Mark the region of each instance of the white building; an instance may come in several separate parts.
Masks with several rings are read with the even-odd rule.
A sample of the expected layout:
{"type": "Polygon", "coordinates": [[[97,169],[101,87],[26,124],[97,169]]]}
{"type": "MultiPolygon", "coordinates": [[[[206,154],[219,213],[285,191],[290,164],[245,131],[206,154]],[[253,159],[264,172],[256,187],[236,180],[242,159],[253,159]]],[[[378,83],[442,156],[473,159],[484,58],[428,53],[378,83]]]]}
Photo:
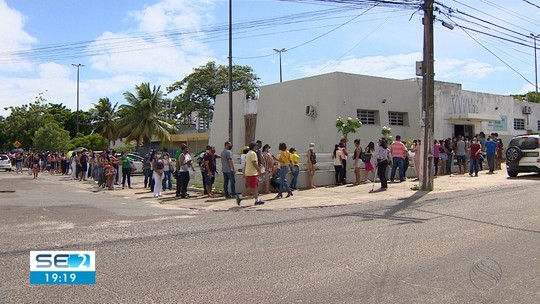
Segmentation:
{"type": "MultiPolygon", "coordinates": [[[[274,155],[278,152],[277,147],[280,142],[286,142],[289,148],[294,145],[303,156],[311,141],[316,144],[316,151],[329,154],[341,137],[335,126],[336,117],[358,117],[364,123],[357,133],[349,135],[348,151],[353,149],[352,139],[359,138],[363,148],[371,141],[376,142],[378,138],[382,137],[381,130],[383,126],[391,126],[393,136],[401,135],[402,139],[421,139],[421,127],[422,79],[399,80],[337,72],[328,74],[274,84],[261,87],[259,99],[255,101],[245,100],[245,92],[235,92],[233,99],[233,144],[235,153],[250,140],[259,139],[273,147],[274,155]],[[244,114],[256,114],[255,138],[246,138],[244,114]]],[[[434,138],[443,139],[459,135],[474,136],[482,131],[487,134],[497,132],[506,146],[513,135],[539,131],[540,123],[540,104],[517,101],[512,97],[461,90],[461,84],[435,82],[435,111],[434,138]]],[[[223,94],[217,97],[209,144],[220,150],[228,137],[228,96],[223,94]]]]}
{"type": "MultiPolygon", "coordinates": [[[[382,126],[391,126],[393,136],[401,135],[403,139],[421,138],[421,122],[422,79],[398,80],[337,72],[333,73],[285,82],[261,87],[259,99],[255,101],[246,101],[244,92],[235,92],[233,100],[234,124],[233,145],[238,148],[246,144],[244,121],[244,114],[257,114],[255,137],[277,148],[278,142],[284,142],[300,151],[306,150],[310,142],[316,143],[316,151],[330,152],[341,137],[335,126],[335,121],[338,116],[360,118],[363,124],[357,133],[348,135],[352,138],[361,138],[362,146],[381,137],[382,126]]],[[[472,136],[482,131],[487,134],[497,132],[506,144],[513,135],[539,131],[540,123],[540,104],[517,101],[513,97],[461,90],[461,84],[435,82],[435,123],[434,136],[437,140],[459,135],[472,136]]],[[[219,149],[228,138],[228,96],[223,94],[218,96],[215,107],[213,127],[210,133],[210,145],[215,145],[219,149]]]]}

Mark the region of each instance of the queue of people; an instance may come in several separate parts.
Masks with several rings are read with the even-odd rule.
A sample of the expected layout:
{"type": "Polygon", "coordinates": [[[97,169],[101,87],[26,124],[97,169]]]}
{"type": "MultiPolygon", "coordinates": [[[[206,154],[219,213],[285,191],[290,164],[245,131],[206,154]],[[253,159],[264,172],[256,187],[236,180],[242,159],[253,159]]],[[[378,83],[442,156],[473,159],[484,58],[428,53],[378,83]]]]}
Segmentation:
{"type": "MultiPolygon", "coordinates": [[[[295,147],[287,147],[286,143],[279,143],[279,153],[272,155],[270,145],[257,141],[243,148],[240,167],[236,167],[232,151],[232,142],[226,141],[220,154],[214,146],[208,146],[202,155],[192,156],[186,144],[182,145],[174,157],[165,150],[161,152],[152,149],[143,159],[144,188],[149,188],[155,198],[163,197],[163,191],[173,191],[173,185],[176,184],[176,198],[189,199],[188,188],[190,177],[190,171],[196,172],[195,161],[200,169],[205,195],[213,199],[218,196],[214,191],[218,166],[216,162],[220,161],[223,178],[223,194],[226,199],[236,198],[238,205],[248,196],[254,197],[256,206],[263,203],[258,194],[276,193],[276,199],[291,197],[298,188],[298,179],[300,171],[300,163],[306,163],[307,189],[316,188],[313,182],[317,169],[317,156],[314,143],[310,143],[308,150],[303,154],[299,154],[295,147]],[[238,172],[240,172],[246,187],[242,193],[236,193],[238,172]]],[[[371,142],[362,147],[360,139],[354,139],[354,149],[351,156],[347,150],[347,142],[344,138],[334,147],[331,156],[335,173],[335,185],[347,184],[358,185],[370,182],[380,181],[380,192],[388,189],[388,182],[397,183],[405,181],[411,161],[418,180],[421,174],[420,160],[422,140],[413,140],[409,146],[398,134],[392,142],[383,136],[377,143],[371,142]],[[347,159],[352,156],[352,167],[354,171],[354,181],[347,182],[347,159]]],[[[23,173],[23,167],[28,167],[28,173],[37,179],[41,171],[48,171],[52,175],[67,175],[72,180],[84,181],[93,180],[98,188],[113,190],[119,187],[132,189],[131,179],[134,168],[133,161],[127,152],[120,155],[113,150],[98,152],[90,151],[80,151],[67,154],[62,151],[51,152],[19,152],[9,155],[17,174],[23,173]]],[[[481,132],[471,139],[461,136],[451,139],[435,140],[433,144],[434,176],[449,174],[467,174],[477,176],[486,160],[490,175],[501,166],[503,146],[496,132],[488,136],[481,132]],[[457,173],[452,170],[457,163],[457,173]]]]}

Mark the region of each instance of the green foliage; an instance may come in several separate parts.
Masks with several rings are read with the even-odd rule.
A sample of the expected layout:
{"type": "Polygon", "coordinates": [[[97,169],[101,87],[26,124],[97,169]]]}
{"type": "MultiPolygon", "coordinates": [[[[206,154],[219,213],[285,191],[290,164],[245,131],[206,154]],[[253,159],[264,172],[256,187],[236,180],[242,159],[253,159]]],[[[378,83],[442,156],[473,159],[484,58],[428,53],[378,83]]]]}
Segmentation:
{"type": "Polygon", "coordinates": [[[536,93],[535,91],[532,91],[525,94],[517,95],[510,95],[516,99],[522,101],[526,101],[536,103],[540,103],[540,93],[536,93]]]}
{"type": "Polygon", "coordinates": [[[119,111],[120,118],[118,122],[119,133],[119,137],[125,137],[126,143],[135,140],[138,144],[142,143],[146,149],[154,135],[163,142],[171,142],[171,133],[176,131],[175,127],[168,121],[162,117],[165,112],[163,100],[163,94],[158,87],[154,86],[151,88],[149,83],[143,83],[139,86],[135,86],[135,94],[125,91],[124,96],[128,104],[121,105],[119,111]]]}
{"type": "Polygon", "coordinates": [[[37,130],[34,135],[34,148],[43,151],[48,151],[65,150],[68,144],[70,139],[69,134],[65,129],[56,122],[49,122],[37,130]]]}
{"type": "Polygon", "coordinates": [[[101,135],[96,133],[89,135],[76,137],[72,139],[70,144],[68,148],[71,150],[75,149],[77,147],[82,147],[86,148],[90,150],[94,150],[98,151],[107,149],[108,147],[109,141],[101,135]]]}
{"type": "MultiPolygon", "coordinates": [[[[194,69],[193,73],[168,87],[166,92],[171,93],[177,91],[182,92],[173,99],[173,110],[172,114],[179,115],[181,123],[187,124],[191,124],[191,114],[197,111],[199,118],[207,121],[211,120],[217,95],[221,94],[228,91],[228,66],[218,65],[212,61],[205,65],[194,69]]],[[[233,91],[245,90],[248,99],[256,99],[258,95],[260,78],[253,72],[252,67],[233,65],[233,91]]]]}
{"type": "Polygon", "coordinates": [[[40,101],[42,100],[36,100],[35,102],[19,106],[11,106],[5,109],[9,109],[11,113],[4,121],[4,129],[3,131],[8,143],[14,143],[16,140],[20,142],[22,148],[29,148],[33,147],[33,141],[35,132],[39,129],[44,126],[47,120],[44,116],[47,106],[40,101]]]}
{"type": "Polygon", "coordinates": [[[357,129],[361,127],[362,126],[362,122],[357,118],[352,119],[354,118],[349,117],[344,121],[341,117],[337,117],[335,126],[339,130],[337,131],[342,133],[344,138],[347,140],[349,132],[350,133],[356,133],[357,129]]]}
{"type": "Polygon", "coordinates": [[[108,98],[100,98],[97,104],[93,104],[95,105],[89,111],[94,129],[94,133],[100,134],[107,139],[109,142],[117,139],[117,125],[116,121],[118,117],[117,111],[116,111],[118,103],[112,104],[108,98]]]}
{"type": "Polygon", "coordinates": [[[115,151],[119,153],[122,153],[126,151],[129,152],[134,152],[136,147],[135,146],[130,144],[126,144],[125,146],[115,147],[115,151]]]}

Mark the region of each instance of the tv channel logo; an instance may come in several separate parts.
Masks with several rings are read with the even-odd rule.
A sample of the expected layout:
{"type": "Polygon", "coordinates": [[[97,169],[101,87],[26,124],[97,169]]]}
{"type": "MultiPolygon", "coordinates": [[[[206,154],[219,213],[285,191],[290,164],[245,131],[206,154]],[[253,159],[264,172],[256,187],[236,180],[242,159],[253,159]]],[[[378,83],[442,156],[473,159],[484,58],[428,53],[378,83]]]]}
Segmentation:
{"type": "Polygon", "coordinates": [[[30,284],[95,284],[95,251],[30,251],[30,284]]]}

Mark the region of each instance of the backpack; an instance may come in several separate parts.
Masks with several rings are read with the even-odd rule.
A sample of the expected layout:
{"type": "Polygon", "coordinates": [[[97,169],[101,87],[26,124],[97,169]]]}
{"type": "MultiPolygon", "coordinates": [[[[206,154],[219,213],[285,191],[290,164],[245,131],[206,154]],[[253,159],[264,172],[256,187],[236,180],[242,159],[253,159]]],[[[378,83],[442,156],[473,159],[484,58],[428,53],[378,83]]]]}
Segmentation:
{"type": "Polygon", "coordinates": [[[206,156],[206,152],[204,152],[200,153],[197,157],[197,163],[199,167],[203,167],[204,163],[204,157],[206,156]]]}
{"type": "Polygon", "coordinates": [[[162,160],[158,160],[156,166],[158,170],[163,170],[164,168],[164,162],[162,160]]]}

